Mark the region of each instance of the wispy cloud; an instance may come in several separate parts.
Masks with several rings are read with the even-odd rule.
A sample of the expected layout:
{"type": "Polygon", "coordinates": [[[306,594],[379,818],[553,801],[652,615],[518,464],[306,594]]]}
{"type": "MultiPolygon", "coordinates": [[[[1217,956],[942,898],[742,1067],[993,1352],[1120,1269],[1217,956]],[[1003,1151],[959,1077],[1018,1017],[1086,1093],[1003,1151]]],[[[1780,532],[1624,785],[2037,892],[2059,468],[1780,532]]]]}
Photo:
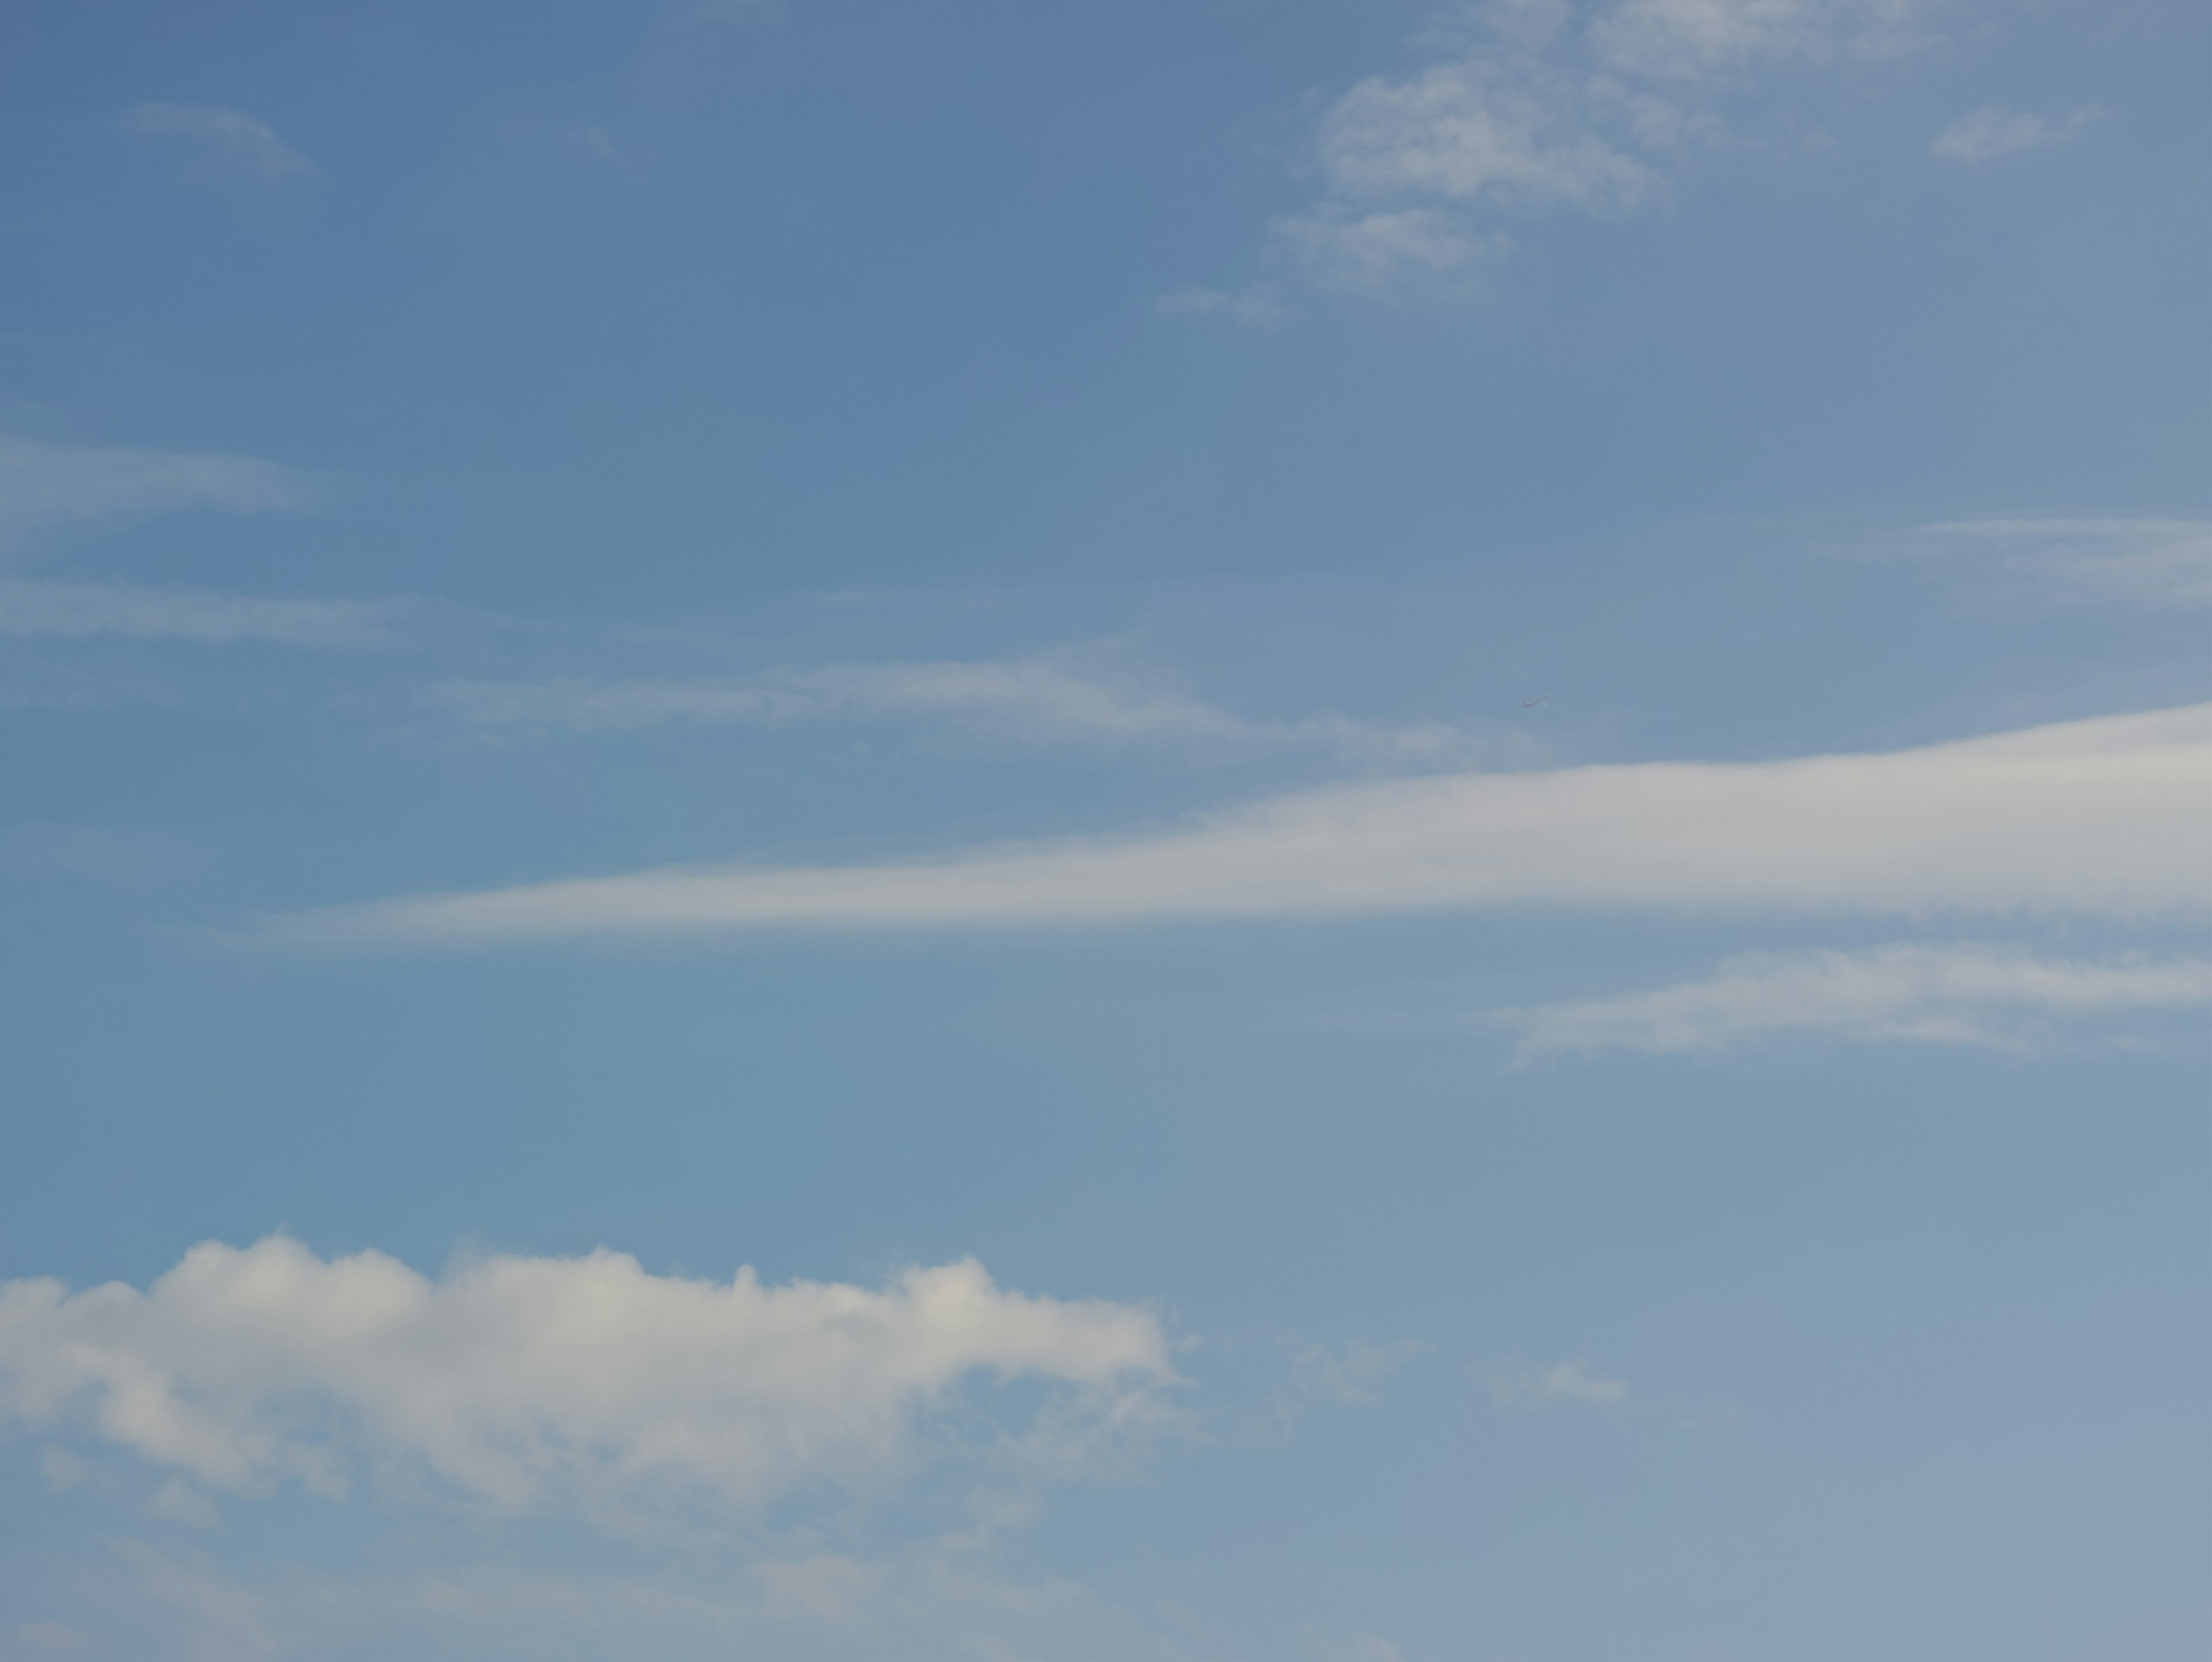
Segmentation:
{"type": "Polygon", "coordinates": [[[128,130],[140,136],[179,141],[191,147],[200,166],[273,185],[307,177],[316,170],[308,158],[284,143],[264,123],[238,110],[223,107],[143,101],[133,107],[124,118],[128,130]]]}
{"type": "Polygon", "coordinates": [[[1630,1393],[1626,1382],[1595,1376],[1585,1363],[1573,1360],[1543,1367],[1516,1361],[1495,1365],[1483,1371],[1494,1403],[1503,1408],[1530,1408],[1565,1404],[1601,1408],[1618,1406],[1626,1401],[1630,1393]]]}
{"type": "Polygon", "coordinates": [[[973,1261],[908,1270],[879,1288],[806,1282],[763,1288],[747,1269],[726,1283],[650,1275],[627,1256],[485,1258],[434,1281],[374,1251],[328,1261],[279,1236],[246,1249],[203,1244],[143,1292],[117,1283],[73,1294],[52,1280],[0,1282],[0,1417],[40,1428],[70,1423],[210,1488],[251,1495],[291,1483],[335,1499],[380,1461],[421,1470],[495,1507],[621,1513],[654,1493],[711,1496],[750,1507],[820,1482],[872,1485],[903,1475],[924,1458],[923,1427],[940,1457],[954,1444],[944,1412],[975,1375],[1036,1381],[1058,1392],[1006,1436],[1024,1452],[1049,1455],[1099,1426],[1134,1429],[1152,1392],[1175,1378],[1158,1318],[1139,1305],[1033,1298],[999,1288],[973,1261]]]}
{"type": "Polygon", "coordinates": [[[1005,928],[1392,914],[1540,905],[1739,912],[2079,911],[2129,916],[2212,909],[2212,704],[2047,727],[1896,752],[1812,757],[1765,763],[1605,764],[1522,774],[1463,774],[1316,790],[1213,816],[1170,833],[962,851],[927,861],[839,868],[685,868],[380,903],[278,919],[279,938],[464,943],[763,929],[1005,928]]]}
{"type": "Polygon", "coordinates": [[[2048,1022],[2130,1012],[2212,1008],[2212,961],[2185,959],[2155,962],[2137,954],[2099,961],[2051,959],[1994,947],[1899,944],[1867,951],[1750,956],[1731,959],[1710,978],[1617,997],[1499,1012],[1498,1019],[1520,1028],[1524,1056],[1628,1049],[1656,1053],[1711,1052],[1778,1036],[1814,1036],[1863,1043],[1909,1042],[2011,1046],[2048,1022]]]}
{"type": "Polygon", "coordinates": [[[405,602],[270,598],[140,586],[20,581],[0,582],[0,636],[111,636],[217,645],[252,642],[314,648],[362,649],[393,646],[400,639],[396,625],[410,609],[405,602]]]}
{"type": "Polygon", "coordinates": [[[157,1635],[160,1654],[226,1662],[256,1657],[321,1655],[366,1647],[434,1662],[578,1654],[651,1656],[657,1662],[707,1662],[735,1655],[817,1658],[893,1655],[917,1659],[1052,1657],[1057,1662],[1176,1662],[1191,1655],[1187,1644],[1061,1576],[1021,1580],[965,1541],[943,1538],[866,1555],[818,1543],[779,1543],[781,1549],[659,1554],[660,1563],[624,1570],[585,1556],[456,1554],[441,1562],[394,1568],[392,1552],[362,1555],[338,1573],[303,1563],[254,1565],[248,1574],[227,1574],[209,1551],[167,1551],[129,1537],[113,1540],[111,1566],[75,1565],[70,1589],[82,1602],[64,1630],[96,1654],[131,1653],[157,1635]]]}
{"type": "Polygon", "coordinates": [[[1286,722],[1251,720],[1192,697],[1151,674],[1034,659],[1013,661],[850,664],[771,672],[749,679],[450,683],[431,691],[430,703],[486,728],[556,728],[583,733],[635,729],[673,722],[780,724],[809,721],[889,719],[945,722],[1001,740],[1044,745],[1175,745],[1237,749],[1310,748],[1395,762],[1462,759],[1475,751],[1527,741],[1516,734],[1480,734],[1440,723],[1389,724],[1328,715],[1286,722]]]}
{"type": "Polygon", "coordinates": [[[2154,606],[2212,606],[2212,521],[2125,516],[2102,517],[1994,517],[1928,525],[1875,545],[1877,551],[1979,563],[2012,584],[2061,601],[2121,601],[2154,606]]]}
{"type": "Polygon", "coordinates": [[[2098,106],[2083,106],[2058,119],[1991,107],[1978,110],[1952,123],[1931,143],[1930,154],[1940,159],[1975,167],[2027,151],[2053,148],[2070,143],[2106,113],[2098,106]]]}
{"type": "MultiPolygon", "coordinates": [[[[1275,222],[1267,263],[1317,286],[1376,293],[1493,262],[1512,246],[1504,224],[1549,209],[1620,215],[1665,203],[1683,163],[1696,151],[1725,143],[1765,76],[1901,56],[1929,44],[1939,0],[1631,0],[1587,9],[1560,0],[1504,0],[1474,11],[1474,37],[1450,42],[1448,57],[1410,73],[1369,76],[1342,94],[1322,116],[1311,154],[1322,188],[1310,207],[1275,222]]],[[[1273,320],[1286,302],[1272,278],[1206,309],[1244,321],[1273,320]]]]}
{"type": "Polygon", "coordinates": [[[297,509],[308,505],[313,495],[308,479],[290,469],[251,457],[106,447],[61,445],[0,435],[0,559],[35,551],[43,539],[72,528],[110,529],[156,514],[198,507],[247,514],[297,509]]]}

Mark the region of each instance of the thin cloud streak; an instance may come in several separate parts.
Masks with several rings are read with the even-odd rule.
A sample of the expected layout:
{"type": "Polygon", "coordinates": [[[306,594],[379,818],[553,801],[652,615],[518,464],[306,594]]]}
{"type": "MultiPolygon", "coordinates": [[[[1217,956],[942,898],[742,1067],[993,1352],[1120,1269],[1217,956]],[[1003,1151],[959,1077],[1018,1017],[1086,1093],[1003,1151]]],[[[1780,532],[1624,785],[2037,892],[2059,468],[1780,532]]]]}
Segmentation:
{"type": "Polygon", "coordinates": [[[1250,720],[1136,674],[1088,673],[1051,661],[850,664],[775,672],[747,679],[661,679],[628,681],[454,682],[433,691],[428,702],[485,728],[556,728],[581,733],[631,730],[677,722],[778,725],[809,721],[890,719],[940,721],[1000,739],[1042,745],[1170,745],[1231,749],[1310,748],[1401,762],[1464,759],[1478,747],[1491,748],[1468,732],[1441,723],[1387,724],[1330,715],[1286,722],[1250,720]]]}
{"type": "Polygon", "coordinates": [[[1875,545],[1909,556],[1980,563],[2011,581],[2053,600],[2120,602],[2157,607],[2212,606],[2212,521],[2134,516],[1996,516],[1927,525],[1875,545]]]}
{"type": "Polygon", "coordinates": [[[316,171],[310,159],[282,141],[266,124],[240,111],[227,107],[149,101],[134,106],[125,119],[129,131],[143,137],[180,140],[192,146],[205,162],[269,185],[311,176],[316,171]]]}
{"type": "Polygon", "coordinates": [[[1992,107],[1978,110],[1951,124],[1932,143],[1929,154],[1940,159],[1976,167],[2027,151],[2058,147],[2075,140],[2106,113],[2098,106],[2082,106],[2058,119],[1992,107]]]}
{"type": "Polygon", "coordinates": [[[398,644],[397,624],[411,609],[406,602],[274,598],[136,586],[18,581],[0,583],[0,636],[114,636],[216,645],[258,643],[322,649],[374,649],[398,644]]]}
{"type": "Polygon", "coordinates": [[[52,443],[0,436],[0,558],[71,527],[112,527],[162,513],[201,506],[246,514],[300,509],[313,500],[309,482],[294,471],[252,457],[52,443]]]}
{"type": "Polygon", "coordinates": [[[1711,978],[1623,996],[1498,1012],[1496,1019],[1522,1029],[1521,1053],[1528,1057],[1625,1049],[1659,1054],[1717,1051],[1782,1035],[1817,1036],[1861,1043],[1911,1042],[2006,1047],[2020,1044],[2034,1024],[2130,1012],[2212,1008],[2212,960],[2185,959],[2155,962],[2139,954],[2093,962],[2040,959],[2023,951],[1981,946],[1936,947],[1899,943],[1869,951],[1749,956],[1730,959],[1711,978]]]}
{"type": "Polygon", "coordinates": [[[2081,912],[2129,916],[2212,910],[2212,704],[2051,726],[1893,753],[1819,756],[1766,763],[1601,764],[1536,773],[1455,775],[1312,791],[1220,814],[1165,833],[971,850],[928,861],[843,868],[683,868],[327,910],[274,920],[266,933],[279,941],[464,944],[774,929],[1000,928],[1369,916],[1527,906],[1738,912],[2081,912]]]}

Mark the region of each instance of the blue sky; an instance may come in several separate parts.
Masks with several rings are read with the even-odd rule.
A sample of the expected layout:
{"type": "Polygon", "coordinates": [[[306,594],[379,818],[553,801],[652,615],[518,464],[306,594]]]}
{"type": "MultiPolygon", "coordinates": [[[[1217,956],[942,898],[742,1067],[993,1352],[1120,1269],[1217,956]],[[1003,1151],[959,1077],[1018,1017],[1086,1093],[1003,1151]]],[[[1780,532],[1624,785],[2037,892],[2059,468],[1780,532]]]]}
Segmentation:
{"type": "Polygon", "coordinates": [[[2212,1008],[2211,376],[2212,15],[2178,0],[1521,0],[1474,9],[1291,0],[1040,7],[955,0],[595,0],[307,8],[242,3],[0,15],[0,1659],[1033,1659],[1035,1662],[1796,1662],[2201,1655],[2212,1440],[2206,1013],[2212,1008]]]}

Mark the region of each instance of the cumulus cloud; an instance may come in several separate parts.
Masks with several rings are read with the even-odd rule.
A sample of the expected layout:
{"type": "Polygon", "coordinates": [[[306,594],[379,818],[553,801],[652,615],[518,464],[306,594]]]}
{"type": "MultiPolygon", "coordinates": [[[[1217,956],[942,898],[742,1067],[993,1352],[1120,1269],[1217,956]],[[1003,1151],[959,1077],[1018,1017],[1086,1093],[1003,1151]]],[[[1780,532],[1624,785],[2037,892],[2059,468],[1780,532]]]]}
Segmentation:
{"type": "Polygon", "coordinates": [[[852,867],[684,868],[372,904],[277,920],[279,939],[463,944],[757,929],[1000,928],[1393,914],[1536,905],[1741,912],[2073,911],[2129,916],[2212,909],[2212,704],[2073,722],[1887,753],[1816,756],[1763,763],[1601,764],[1519,774],[1459,774],[1304,792],[1158,834],[967,851],[930,861],[852,867]]]}
{"type": "Polygon", "coordinates": [[[2052,148],[2071,142],[2106,113],[2097,107],[2085,105],[2060,119],[1991,107],[1978,110],[1952,123],[1931,143],[1930,154],[1941,159],[1975,167],[2028,150],[2052,148]]]}
{"type": "Polygon", "coordinates": [[[200,506],[248,514],[307,507],[312,495],[304,477],[268,461],[240,456],[47,443],[0,435],[0,557],[35,547],[42,539],[74,527],[109,529],[160,514],[200,506]]]}
{"type": "Polygon", "coordinates": [[[114,636],[216,645],[252,642],[317,648],[370,648],[393,645],[398,639],[396,625],[409,608],[400,602],[269,598],[142,586],[0,581],[0,636],[114,636]]]}
{"type": "Polygon", "coordinates": [[[1981,946],[1935,947],[1900,943],[1868,951],[1745,956],[1728,961],[1710,978],[1622,996],[1501,1012],[1498,1018],[1521,1028],[1527,1056],[1626,1049],[1657,1053],[1711,1052],[1773,1036],[1810,1035],[1865,1043],[1903,1041],[1993,1045],[2015,1044],[2039,1023],[2120,1013],[2212,1007],[2212,962],[2197,959],[2154,961],[2136,953],[2097,962],[2042,959],[2023,951],[1981,946]]]}
{"type": "Polygon", "coordinates": [[[2054,517],[1993,517],[1928,525],[1876,545],[1878,550],[1921,557],[1974,562],[1993,569],[2014,584],[2052,600],[2119,601],[2160,607],[2212,606],[2212,521],[2133,516],[2054,517]]]}
{"type": "Polygon", "coordinates": [[[702,1494],[748,1507],[816,1485],[876,1482],[920,1461],[928,1427],[940,1452],[953,1440],[945,1416],[975,1379],[1036,1380],[1054,1394],[1000,1435],[1006,1447],[1050,1464],[1102,1434],[1136,1429],[1173,1375],[1159,1320],[1138,1305],[1030,1297],[1002,1289],[973,1261],[908,1270],[879,1288],[805,1282],[766,1288],[745,1269],[727,1283],[647,1274],[632,1257],[602,1250],[583,1258],[490,1257],[433,1280],[374,1251],[326,1261],[279,1236],[244,1249],[204,1243],[143,1291],[117,1283],[73,1293],[50,1279],[0,1283],[0,1416],[39,1428],[74,1425],[210,1488],[252,1495],[292,1482],[335,1498],[370,1467],[425,1470],[457,1492],[501,1507],[614,1510],[653,1490],[702,1494]]]}
{"type": "Polygon", "coordinates": [[[307,157],[283,143],[265,124],[238,110],[222,107],[142,101],[127,113],[125,123],[130,131],[141,136],[182,142],[190,146],[204,167],[219,168],[227,174],[273,184],[307,177],[315,171],[307,157]]]}
{"type": "Polygon", "coordinates": [[[851,664],[775,672],[746,679],[450,683],[432,691],[429,702],[485,727],[556,728],[583,733],[635,729],[678,721],[773,724],[827,719],[915,719],[949,721],[994,737],[1040,744],[1170,744],[1240,748],[1312,747],[1402,761],[1464,757],[1476,742],[1473,734],[1440,723],[1391,725],[1328,715],[1286,723],[1243,718],[1140,673],[1090,670],[1048,661],[851,664]]]}
{"type": "Polygon", "coordinates": [[[1626,1401],[1630,1392],[1625,1382],[1594,1376],[1582,1361],[1565,1361],[1547,1367],[1516,1361],[1495,1365],[1485,1373],[1493,1401],[1503,1408],[1528,1408],[1564,1404],[1600,1408],[1617,1406],[1626,1401]]]}

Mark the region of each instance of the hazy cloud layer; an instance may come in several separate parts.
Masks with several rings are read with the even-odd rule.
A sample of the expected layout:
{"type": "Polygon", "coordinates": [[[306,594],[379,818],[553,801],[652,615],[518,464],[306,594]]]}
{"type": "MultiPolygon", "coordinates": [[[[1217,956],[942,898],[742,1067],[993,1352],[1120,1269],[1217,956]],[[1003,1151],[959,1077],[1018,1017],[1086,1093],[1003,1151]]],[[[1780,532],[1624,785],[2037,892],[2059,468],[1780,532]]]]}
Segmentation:
{"type": "Polygon", "coordinates": [[[1593,1375],[1584,1362],[1570,1361],[1544,1367],[1521,1361],[1497,1364],[1484,1372],[1493,1402],[1503,1408],[1529,1408],[1565,1404],[1589,1407],[1615,1407],[1627,1401],[1629,1391],[1626,1383],[1593,1375]]]}
{"type": "Polygon", "coordinates": [[[1401,760],[1464,758],[1475,744],[1468,734],[1442,723],[1392,725],[1329,715],[1289,722],[1251,721],[1138,673],[1090,670],[1048,661],[852,664],[778,672],[744,679],[665,679],[626,681],[454,682],[434,691],[430,702],[485,727],[553,728],[583,732],[633,729],[673,722],[773,724],[833,719],[894,719],[945,721],[998,738],[1041,744],[1182,745],[1238,748],[1312,747],[1401,760]]]}
{"type": "Polygon", "coordinates": [[[2075,139],[2106,113],[2097,107],[2086,105],[2057,119],[1990,107],[1975,112],[1948,125],[1932,143],[1929,153],[1942,159],[1975,167],[2026,151],[2057,147],[2075,139]]]}
{"type": "Polygon", "coordinates": [[[1784,1035],[1808,1035],[1869,1043],[1899,1041],[2007,1045],[2050,1022],[2133,1012],[2212,1008],[2212,961],[2187,959],[2160,962],[2136,955],[2096,962],[2042,959],[2021,951],[1980,946],[1935,947],[1901,943],[1868,951],[1749,956],[1731,959],[1708,979],[1626,995],[1500,1013],[1500,1019],[1522,1029],[1524,1055],[1623,1049],[1660,1053],[1711,1051],[1784,1035]]]}
{"type": "Polygon", "coordinates": [[[1158,1320],[1137,1305],[1036,1299],[999,1288],[973,1261],[908,1270],[879,1288],[809,1282],[764,1288],[745,1269],[727,1283],[649,1275],[633,1258],[604,1250],[583,1258],[492,1257],[432,1280],[374,1251],[325,1262],[290,1239],[272,1237],[246,1249],[203,1244],[143,1292],[117,1283],[72,1294],[53,1280],[0,1283],[0,1415],[36,1427],[76,1426],[216,1489],[252,1494],[291,1482],[335,1497],[368,1470],[424,1468],[458,1490],[507,1508],[561,1504],[616,1510],[653,1490],[704,1493],[749,1506],[819,1482],[872,1483],[921,1460],[921,1431],[975,1377],[1042,1381],[1055,1391],[1001,1434],[1050,1466],[1101,1432],[1141,1421],[1152,1391],[1173,1377],[1158,1320]]]}
{"type": "Polygon", "coordinates": [[[41,581],[0,581],[0,636],[114,636],[216,645],[252,642],[319,648],[368,648],[393,645],[398,638],[396,625],[408,609],[404,603],[257,597],[180,589],[41,581]]]}
{"type": "Polygon", "coordinates": [[[323,1657],[356,1652],[465,1662],[544,1662],[547,1658],[640,1656],[659,1662],[724,1662],[734,1656],[803,1662],[891,1654],[915,1662],[975,1662],[977,1658],[1053,1658],[1054,1662],[1188,1662],[1188,1647],[1063,1576],[1020,1579],[971,1542],[939,1539],[872,1557],[795,1545],[760,1554],[664,1555],[662,1562],[626,1568],[606,1563],[604,1551],[559,1568],[474,1551],[441,1562],[394,1567],[388,1549],[334,1571],[301,1563],[225,1568],[200,1554],[124,1537],[110,1539],[111,1562],[80,1565],[53,1603],[71,1619],[40,1622],[36,1635],[0,1627],[0,1647],[14,1638],[25,1654],[143,1655],[125,1635],[153,1630],[166,1641],[159,1654],[223,1662],[260,1657],[323,1657]]]}
{"type": "Polygon", "coordinates": [[[1367,915],[1532,905],[1711,911],[2079,911],[2129,916],[2212,909],[2212,704],[2063,724],[1890,753],[1814,757],[1765,763],[1603,764],[1533,773],[1453,775],[1301,793],[1159,834],[967,851],[930,861],[846,868],[685,868],[380,903],[279,920],[276,932],[295,939],[463,943],[764,928],[1012,927],[1367,915]]]}
{"type": "Polygon", "coordinates": [[[73,527],[110,528],[162,513],[200,506],[244,513],[301,508],[311,500],[304,478],[275,464],[248,457],[104,447],[58,445],[0,435],[0,558],[20,553],[44,537],[73,527]]]}
{"type": "Polygon", "coordinates": [[[306,177],[316,171],[309,159],[283,142],[265,124],[238,110],[222,107],[143,101],[131,108],[125,119],[128,130],[140,136],[182,143],[190,148],[203,167],[272,185],[306,177]]]}
{"type": "Polygon", "coordinates": [[[2212,606],[2212,521],[2148,517],[1996,517],[1932,524],[1890,539],[1881,545],[1906,554],[1973,563],[1993,571],[2013,585],[2057,600],[2121,601],[2151,606],[2212,606]]]}

